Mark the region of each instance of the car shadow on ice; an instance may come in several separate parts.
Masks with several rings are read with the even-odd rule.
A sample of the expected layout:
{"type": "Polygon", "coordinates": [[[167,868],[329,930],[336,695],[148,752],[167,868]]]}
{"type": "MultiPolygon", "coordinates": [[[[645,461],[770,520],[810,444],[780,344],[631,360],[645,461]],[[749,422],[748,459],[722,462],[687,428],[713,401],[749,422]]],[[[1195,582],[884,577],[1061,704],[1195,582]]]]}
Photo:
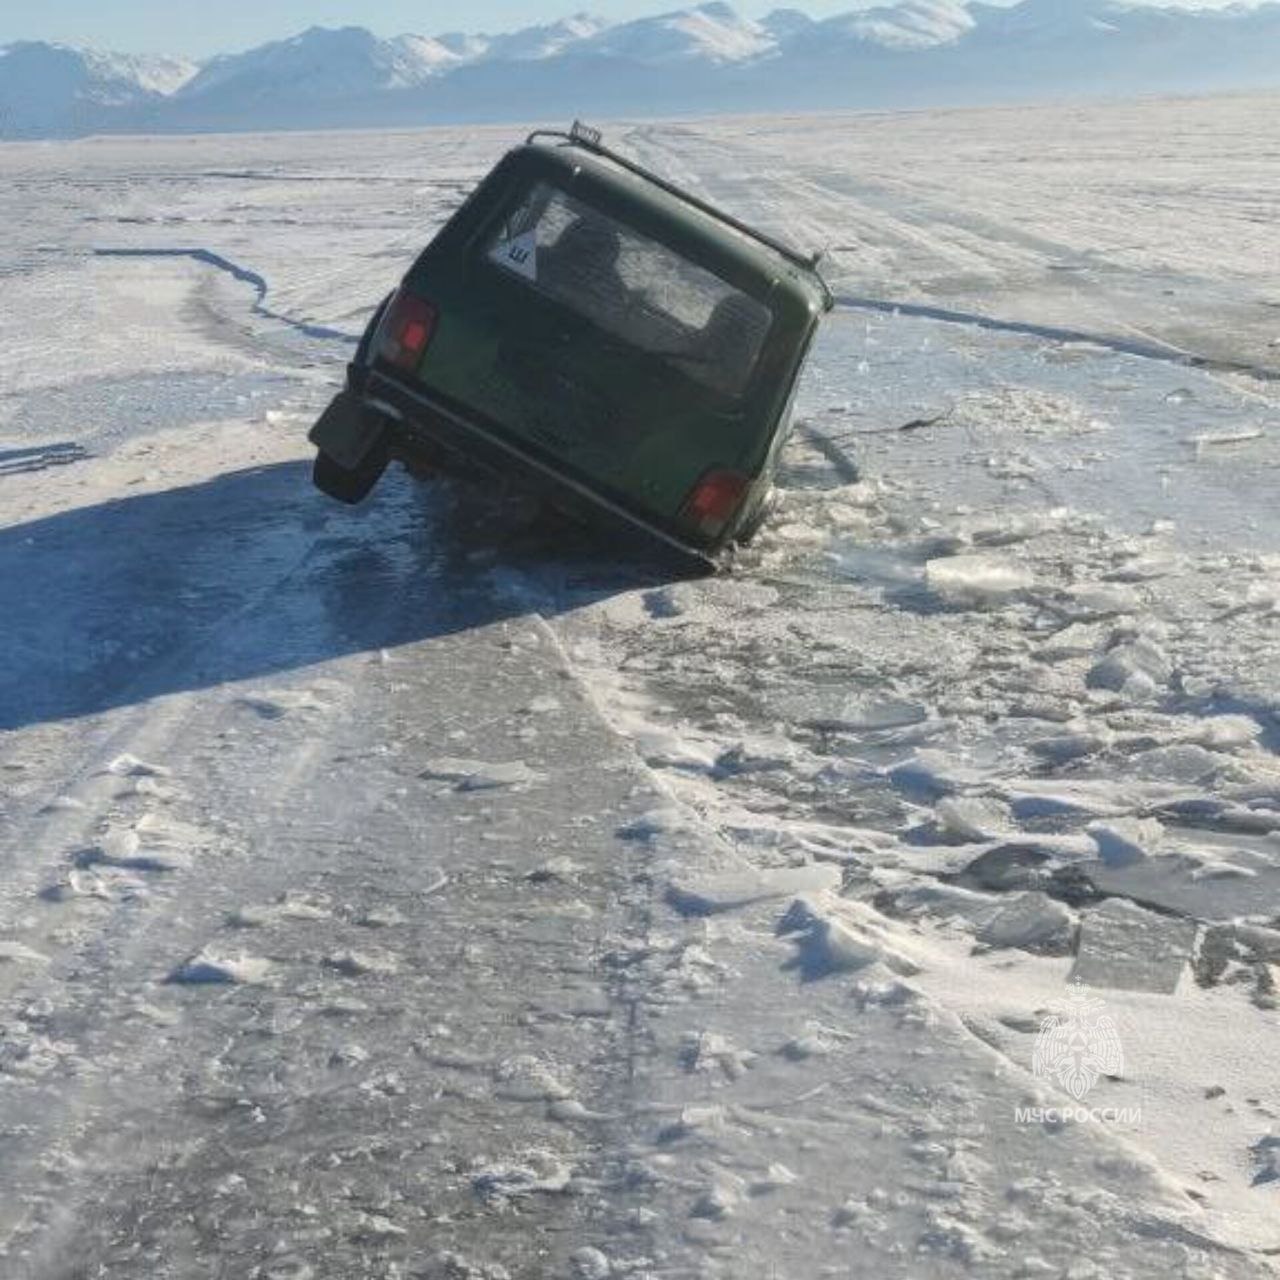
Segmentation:
{"type": "Polygon", "coordinates": [[[673,568],[627,557],[623,542],[539,525],[495,502],[461,495],[445,483],[420,486],[399,475],[374,500],[355,510],[337,507],[312,490],[307,465],[291,462],[226,473],[197,484],[118,498],[0,530],[0,582],[7,584],[0,644],[0,730],[91,715],[177,692],[205,689],[363,653],[372,653],[481,627],[534,610],[546,614],[638,587],[663,585],[677,575],[673,568]]]}

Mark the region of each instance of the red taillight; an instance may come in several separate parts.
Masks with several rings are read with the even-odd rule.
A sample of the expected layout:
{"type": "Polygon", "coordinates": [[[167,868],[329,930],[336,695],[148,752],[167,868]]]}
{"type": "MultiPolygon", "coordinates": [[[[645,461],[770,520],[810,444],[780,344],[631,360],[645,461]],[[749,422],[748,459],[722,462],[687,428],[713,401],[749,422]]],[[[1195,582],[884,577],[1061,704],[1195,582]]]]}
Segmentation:
{"type": "Polygon", "coordinates": [[[733,470],[715,469],[704,473],[690,493],[681,511],[681,517],[705,536],[714,537],[722,532],[737,510],[750,483],[749,478],[733,470]]]}
{"type": "Polygon", "coordinates": [[[398,368],[415,369],[434,335],[437,319],[436,309],[423,298],[401,291],[394,299],[381,326],[378,344],[378,354],[398,368]]]}

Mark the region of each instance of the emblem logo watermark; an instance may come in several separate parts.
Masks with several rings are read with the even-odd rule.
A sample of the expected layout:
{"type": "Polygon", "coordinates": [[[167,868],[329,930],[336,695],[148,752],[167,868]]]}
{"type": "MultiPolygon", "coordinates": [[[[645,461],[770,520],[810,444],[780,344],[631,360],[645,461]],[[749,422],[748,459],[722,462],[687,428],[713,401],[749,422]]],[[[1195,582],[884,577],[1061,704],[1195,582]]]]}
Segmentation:
{"type": "Polygon", "coordinates": [[[1068,997],[1042,1020],[1033,1051],[1032,1068],[1035,1075],[1065,1092],[1078,1105],[1015,1107],[1015,1121],[1022,1123],[1059,1124],[1074,1121],[1137,1123],[1141,1118],[1140,1107],[1086,1106],[1085,1099],[1103,1077],[1118,1078],[1124,1074],[1124,1053],[1116,1022],[1106,1011],[1105,1001],[1089,994],[1077,981],[1068,997]]]}

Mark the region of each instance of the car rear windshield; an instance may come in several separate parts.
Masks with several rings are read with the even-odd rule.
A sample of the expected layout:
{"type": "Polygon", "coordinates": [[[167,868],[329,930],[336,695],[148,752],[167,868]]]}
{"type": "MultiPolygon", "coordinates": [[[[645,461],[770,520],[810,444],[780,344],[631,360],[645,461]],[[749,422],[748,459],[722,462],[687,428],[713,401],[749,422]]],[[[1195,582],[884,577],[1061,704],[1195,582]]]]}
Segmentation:
{"type": "Polygon", "coordinates": [[[720,393],[736,396],[743,390],[755,366],[771,320],[769,308],[668,247],[548,184],[537,184],[506,219],[484,247],[487,259],[631,346],[673,365],[696,381],[720,393]]]}

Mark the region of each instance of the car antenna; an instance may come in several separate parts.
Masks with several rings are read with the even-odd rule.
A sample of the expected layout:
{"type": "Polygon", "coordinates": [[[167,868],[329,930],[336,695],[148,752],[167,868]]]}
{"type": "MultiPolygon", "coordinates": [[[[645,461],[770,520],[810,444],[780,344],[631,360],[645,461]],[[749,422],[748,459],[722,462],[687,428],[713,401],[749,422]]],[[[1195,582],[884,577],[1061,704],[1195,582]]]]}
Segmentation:
{"type": "Polygon", "coordinates": [[[827,283],[818,270],[818,266],[826,250],[807,254],[780,240],[726,213],[715,206],[606,146],[603,142],[603,132],[576,119],[569,130],[543,129],[532,131],[525,141],[529,145],[541,138],[557,138],[607,159],[708,215],[772,249],[790,262],[814,274],[822,286],[828,311],[834,306],[834,298],[827,283]]]}

